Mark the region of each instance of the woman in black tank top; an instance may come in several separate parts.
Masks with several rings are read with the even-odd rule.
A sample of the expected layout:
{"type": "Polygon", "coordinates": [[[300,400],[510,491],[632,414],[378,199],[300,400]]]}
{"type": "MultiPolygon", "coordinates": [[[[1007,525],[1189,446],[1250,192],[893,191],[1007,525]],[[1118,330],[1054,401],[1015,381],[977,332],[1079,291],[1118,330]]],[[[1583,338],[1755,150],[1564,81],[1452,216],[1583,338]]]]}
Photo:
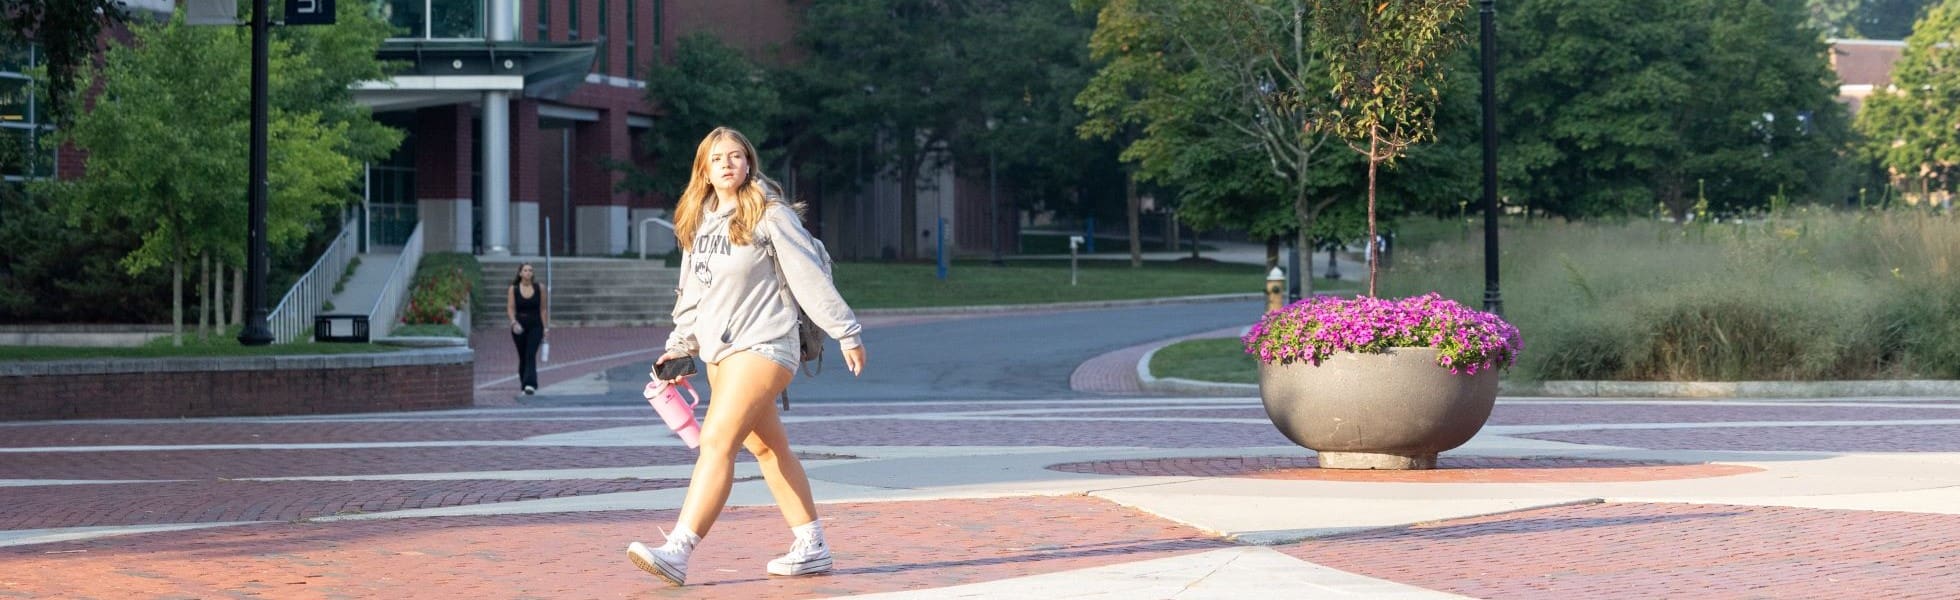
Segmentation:
{"type": "Polygon", "coordinates": [[[548,313],[545,307],[543,288],[535,283],[535,271],[531,264],[525,263],[520,265],[517,275],[507,290],[507,314],[518,356],[520,385],[524,395],[534,394],[538,385],[536,365],[537,352],[548,330],[548,313]]]}

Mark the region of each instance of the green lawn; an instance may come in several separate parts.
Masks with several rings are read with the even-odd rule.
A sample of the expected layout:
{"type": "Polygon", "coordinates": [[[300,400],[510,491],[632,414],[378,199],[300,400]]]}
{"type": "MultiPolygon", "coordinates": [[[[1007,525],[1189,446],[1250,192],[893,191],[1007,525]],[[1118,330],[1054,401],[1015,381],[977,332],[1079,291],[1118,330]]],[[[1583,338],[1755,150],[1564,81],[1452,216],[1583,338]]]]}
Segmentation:
{"type": "Polygon", "coordinates": [[[943,282],[935,277],[936,267],[931,263],[849,262],[835,264],[834,276],[838,287],[853,309],[1024,304],[1149,298],[1234,293],[1261,293],[1265,276],[1260,266],[1203,262],[1146,262],[1142,268],[1132,269],[1126,261],[1081,261],[1077,285],[1071,286],[1068,260],[1009,261],[1006,266],[994,266],[985,261],[955,261],[943,282]]]}
{"type": "Polygon", "coordinates": [[[1160,349],[1153,355],[1149,368],[1152,375],[1161,378],[1172,377],[1202,381],[1234,383],[1257,383],[1257,367],[1253,356],[1244,352],[1242,343],[1236,338],[1214,338],[1182,341],[1160,349]]]}
{"type": "Polygon", "coordinates": [[[227,343],[188,344],[180,348],[164,344],[139,347],[60,347],[38,346],[0,346],[0,361],[77,359],[86,358],[155,358],[343,354],[398,351],[402,348],[372,344],[342,343],[315,343],[311,342],[248,347],[239,345],[234,341],[227,343]]]}

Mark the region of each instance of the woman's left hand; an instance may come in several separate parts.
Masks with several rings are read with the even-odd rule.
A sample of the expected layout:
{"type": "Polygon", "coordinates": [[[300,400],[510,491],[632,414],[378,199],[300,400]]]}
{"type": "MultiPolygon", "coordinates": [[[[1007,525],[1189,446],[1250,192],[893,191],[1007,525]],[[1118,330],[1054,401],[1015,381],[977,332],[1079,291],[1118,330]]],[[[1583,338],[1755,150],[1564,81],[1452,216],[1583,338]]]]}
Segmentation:
{"type": "Polygon", "coordinates": [[[854,376],[860,375],[865,365],[866,359],[866,354],[865,347],[861,345],[860,346],[842,351],[847,367],[852,372],[854,376]]]}

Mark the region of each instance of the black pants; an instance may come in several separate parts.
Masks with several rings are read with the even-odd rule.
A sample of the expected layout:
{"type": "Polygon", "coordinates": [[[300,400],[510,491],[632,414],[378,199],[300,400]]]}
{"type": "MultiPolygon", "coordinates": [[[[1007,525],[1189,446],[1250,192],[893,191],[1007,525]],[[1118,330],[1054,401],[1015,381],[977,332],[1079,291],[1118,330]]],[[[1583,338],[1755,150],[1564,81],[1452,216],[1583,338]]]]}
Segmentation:
{"type": "Polygon", "coordinates": [[[543,327],[540,318],[533,316],[519,316],[518,320],[523,330],[522,333],[511,333],[517,351],[518,357],[520,385],[536,388],[538,384],[537,369],[537,355],[543,339],[543,327]]]}

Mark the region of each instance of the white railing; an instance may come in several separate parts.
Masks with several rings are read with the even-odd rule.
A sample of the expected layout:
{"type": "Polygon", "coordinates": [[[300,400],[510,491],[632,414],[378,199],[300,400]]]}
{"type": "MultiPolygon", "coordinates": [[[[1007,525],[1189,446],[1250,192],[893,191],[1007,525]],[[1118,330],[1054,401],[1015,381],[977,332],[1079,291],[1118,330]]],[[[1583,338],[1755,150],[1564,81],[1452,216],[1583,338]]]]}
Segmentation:
{"type": "Polygon", "coordinates": [[[647,250],[646,245],[648,237],[646,226],[650,224],[658,224],[672,231],[675,230],[674,224],[669,221],[658,218],[646,218],[641,221],[639,225],[639,238],[638,242],[640,259],[644,261],[647,257],[647,250]]]}
{"type": "Polygon", "coordinates": [[[323,305],[333,296],[335,286],[345,272],[347,266],[357,253],[356,226],[351,218],[343,223],[341,231],[309,270],[301,276],[268,314],[267,324],[276,344],[294,342],[310,326],[323,305]]]}
{"type": "Polygon", "coordinates": [[[370,340],[389,336],[400,319],[400,312],[409,292],[409,287],[424,252],[423,224],[418,222],[405,242],[374,304],[368,312],[370,340]]]}

